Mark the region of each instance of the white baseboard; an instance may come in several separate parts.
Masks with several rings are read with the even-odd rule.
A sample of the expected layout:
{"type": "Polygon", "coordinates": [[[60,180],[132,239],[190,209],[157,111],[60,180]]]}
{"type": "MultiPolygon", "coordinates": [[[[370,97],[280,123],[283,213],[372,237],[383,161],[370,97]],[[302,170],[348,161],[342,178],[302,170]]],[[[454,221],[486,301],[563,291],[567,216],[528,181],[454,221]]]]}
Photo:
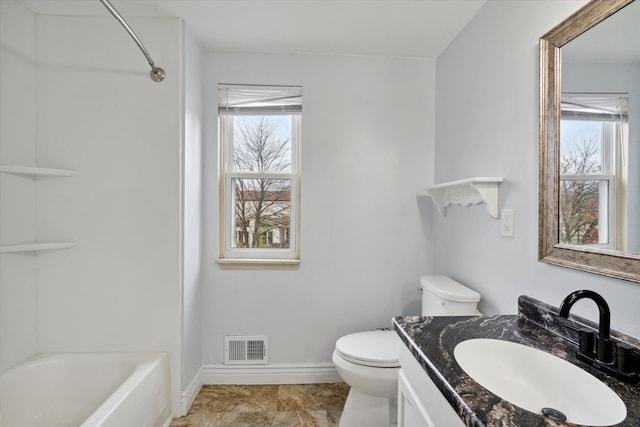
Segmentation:
{"type": "Polygon", "coordinates": [[[202,384],[303,384],[326,383],[343,382],[332,363],[322,363],[306,364],[280,364],[258,365],[235,365],[207,364],[202,366],[202,384]]]}
{"type": "Polygon", "coordinates": [[[200,390],[203,384],[202,377],[203,379],[203,367],[200,368],[192,380],[186,388],[182,391],[181,400],[181,416],[186,415],[188,411],[200,390]]]}

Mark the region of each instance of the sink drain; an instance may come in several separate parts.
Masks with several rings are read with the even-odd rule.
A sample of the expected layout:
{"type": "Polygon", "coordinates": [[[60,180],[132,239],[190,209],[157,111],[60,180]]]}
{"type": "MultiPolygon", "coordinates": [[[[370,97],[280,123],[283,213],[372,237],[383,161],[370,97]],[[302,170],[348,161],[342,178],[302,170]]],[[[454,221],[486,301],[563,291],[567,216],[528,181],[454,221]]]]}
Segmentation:
{"type": "Polygon", "coordinates": [[[566,421],[566,416],[560,411],[556,409],[547,407],[541,408],[541,412],[544,416],[556,421],[560,421],[562,422],[566,421]]]}

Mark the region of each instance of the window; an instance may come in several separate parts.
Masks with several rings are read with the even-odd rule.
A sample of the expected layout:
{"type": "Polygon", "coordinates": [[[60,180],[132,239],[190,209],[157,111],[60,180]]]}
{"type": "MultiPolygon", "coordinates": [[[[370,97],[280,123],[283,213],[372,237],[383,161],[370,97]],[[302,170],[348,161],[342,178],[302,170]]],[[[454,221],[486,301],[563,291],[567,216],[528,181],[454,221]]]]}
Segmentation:
{"type": "Polygon", "coordinates": [[[218,85],[218,108],[220,151],[221,233],[220,263],[278,263],[283,264],[299,262],[299,207],[300,179],[299,166],[302,88],[289,86],[218,85]]]}
{"type": "Polygon", "coordinates": [[[560,243],[584,245],[593,245],[615,249],[622,249],[624,237],[617,232],[626,221],[626,198],[621,190],[626,184],[626,163],[625,159],[627,142],[628,97],[619,95],[587,94],[563,94],[561,111],[560,198],[560,243]]]}

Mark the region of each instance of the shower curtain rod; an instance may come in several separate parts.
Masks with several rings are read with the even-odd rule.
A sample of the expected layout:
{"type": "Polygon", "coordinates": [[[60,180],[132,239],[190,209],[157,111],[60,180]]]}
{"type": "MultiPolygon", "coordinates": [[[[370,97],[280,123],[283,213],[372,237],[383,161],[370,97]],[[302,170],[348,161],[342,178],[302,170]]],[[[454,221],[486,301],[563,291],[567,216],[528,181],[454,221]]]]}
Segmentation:
{"type": "Polygon", "coordinates": [[[146,58],[152,69],[150,73],[151,79],[156,82],[160,82],[164,80],[165,76],[165,71],[161,68],[156,66],[152,58],[140,40],[135,33],[120,14],[108,0],[99,0],[107,9],[120,23],[133,39],[146,58]]]}

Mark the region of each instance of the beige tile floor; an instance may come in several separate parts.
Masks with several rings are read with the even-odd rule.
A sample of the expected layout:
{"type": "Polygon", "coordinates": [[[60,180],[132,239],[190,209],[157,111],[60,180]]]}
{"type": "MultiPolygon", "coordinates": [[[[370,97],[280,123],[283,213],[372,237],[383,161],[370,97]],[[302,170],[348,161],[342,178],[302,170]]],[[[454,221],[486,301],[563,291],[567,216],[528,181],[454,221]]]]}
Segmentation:
{"type": "Polygon", "coordinates": [[[337,427],[349,389],[348,385],[341,383],[329,384],[285,385],[207,385],[203,386],[186,416],[173,421],[169,427],[337,427]]]}

